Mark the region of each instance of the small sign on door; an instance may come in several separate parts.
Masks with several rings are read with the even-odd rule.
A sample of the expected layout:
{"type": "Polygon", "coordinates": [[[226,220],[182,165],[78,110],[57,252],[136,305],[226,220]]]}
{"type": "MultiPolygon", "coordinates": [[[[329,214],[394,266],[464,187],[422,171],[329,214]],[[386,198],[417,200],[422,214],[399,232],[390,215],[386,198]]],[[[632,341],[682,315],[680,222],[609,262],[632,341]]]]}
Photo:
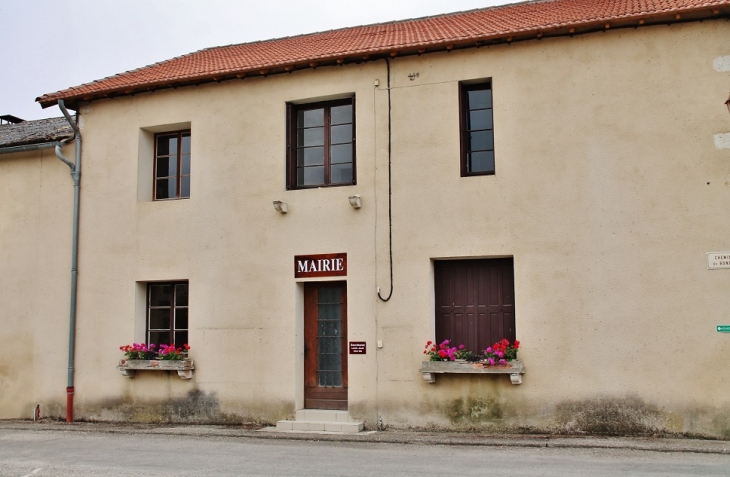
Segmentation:
{"type": "Polygon", "coordinates": [[[362,341],[353,341],[349,342],[349,354],[366,354],[366,342],[362,341]]]}

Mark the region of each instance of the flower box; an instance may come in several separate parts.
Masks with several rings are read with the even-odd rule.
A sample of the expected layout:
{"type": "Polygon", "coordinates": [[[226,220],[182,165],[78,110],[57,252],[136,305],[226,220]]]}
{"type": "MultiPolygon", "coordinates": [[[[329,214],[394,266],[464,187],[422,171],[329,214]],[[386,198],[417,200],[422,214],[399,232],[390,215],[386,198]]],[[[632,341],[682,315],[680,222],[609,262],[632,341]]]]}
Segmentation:
{"type": "Polygon", "coordinates": [[[449,361],[426,361],[422,363],[421,371],[424,381],[430,384],[435,383],[437,374],[508,374],[512,384],[522,384],[522,376],[525,372],[525,368],[522,362],[518,360],[513,360],[504,365],[485,366],[483,363],[476,363],[449,361]]]}
{"type": "Polygon", "coordinates": [[[134,360],[120,359],[117,368],[124,377],[134,377],[136,371],[176,371],[181,379],[191,379],[193,374],[194,366],[194,361],[189,359],[177,360],[134,360]]]}

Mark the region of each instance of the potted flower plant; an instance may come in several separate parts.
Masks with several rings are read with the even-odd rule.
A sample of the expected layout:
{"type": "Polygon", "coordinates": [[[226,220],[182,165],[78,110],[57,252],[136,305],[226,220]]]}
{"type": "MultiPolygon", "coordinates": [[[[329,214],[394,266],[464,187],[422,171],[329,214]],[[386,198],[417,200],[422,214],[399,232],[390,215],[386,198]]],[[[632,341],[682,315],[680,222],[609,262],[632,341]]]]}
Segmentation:
{"type": "Polygon", "coordinates": [[[462,343],[456,347],[450,346],[450,340],[447,339],[439,344],[434,343],[429,340],[426,344],[423,353],[429,356],[429,361],[450,361],[463,360],[472,353],[467,351],[462,343]]]}
{"type": "Polygon", "coordinates": [[[508,375],[512,384],[521,384],[525,368],[523,364],[517,360],[517,352],[520,347],[520,343],[517,339],[512,343],[505,338],[484,349],[483,354],[475,354],[466,349],[464,345],[453,347],[448,339],[438,344],[428,341],[422,353],[430,359],[421,363],[421,374],[425,382],[430,384],[435,383],[437,374],[451,374],[457,376],[463,374],[473,374],[486,376],[504,374],[508,375]],[[455,361],[466,361],[461,363],[455,361]]]}
{"type": "Polygon", "coordinates": [[[157,350],[156,344],[152,344],[132,343],[134,344],[121,346],[119,350],[123,351],[126,358],[120,360],[117,367],[122,374],[127,377],[133,377],[137,370],[176,370],[181,378],[186,379],[192,378],[192,371],[194,367],[193,361],[188,359],[188,351],[190,347],[187,343],[180,347],[173,345],[161,344],[157,350]]]}
{"type": "Polygon", "coordinates": [[[484,350],[484,365],[491,366],[500,365],[502,366],[507,365],[509,361],[515,360],[517,356],[517,351],[521,343],[516,339],[512,344],[505,338],[492,345],[484,350]]]}

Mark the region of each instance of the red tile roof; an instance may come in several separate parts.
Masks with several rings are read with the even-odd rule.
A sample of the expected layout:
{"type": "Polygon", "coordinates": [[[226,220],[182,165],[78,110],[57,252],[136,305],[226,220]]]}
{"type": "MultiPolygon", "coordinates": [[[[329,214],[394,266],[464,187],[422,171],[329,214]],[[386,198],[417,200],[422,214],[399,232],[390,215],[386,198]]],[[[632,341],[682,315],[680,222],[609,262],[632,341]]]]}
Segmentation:
{"type": "Polygon", "coordinates": [[[269,74],[320,65],[369,60],[388,55],[402,55],[564,34],[583,33],[600,29],[730,16],[730,0],[538,0],[528,2],[415,19],[355,27],[257,42],[210,48],[36,98],[44,108],[53,105],[61,98],[72,106],[80,101],[147,91],[166,87],[230,79],[251,74],[269,74]]]}

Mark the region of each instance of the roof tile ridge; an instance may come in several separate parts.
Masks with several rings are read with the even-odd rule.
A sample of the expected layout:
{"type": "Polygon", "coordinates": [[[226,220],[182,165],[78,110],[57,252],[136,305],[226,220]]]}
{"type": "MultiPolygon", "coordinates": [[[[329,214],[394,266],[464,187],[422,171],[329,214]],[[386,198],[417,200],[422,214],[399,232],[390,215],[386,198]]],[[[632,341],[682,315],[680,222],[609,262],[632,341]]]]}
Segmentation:
{"type": "Polygon", "coordinates": [[[254,45],[263,43],[276,42],[307,37],[311,37],[328,33],[343,32],[348,30],[352,30],[407,23],[418,22],[439,18],[455,16],[467,14],[479,11],[483,11],[501,9],[527,4],[536,4],[565,1],[563,0],[523,0],[510,3],[457,11],[417,17],[394,20],[342,27],[299,34],[246,42],[234,43],[226,45],[219,45],[202,49],[190,54],[242,46],[254,45]]]}
{"type": "MultiPolygon", "coordinates": [[[[307,37],[311,37],[328,33],[341,32],[349,30],[418,22],[439,18],[449,17],[467,14],[475,12],[508,8],[528,4],[537,4],[564,1],[562,0],[524,0],[506,4],[438,14],[412,18],[337,28],[333,29],[253,41],[214,46],[200,49],[195,51],[121,72],[78,85],[65,88],[52,93],[47,93],[40,96],[35,100],[46,97],[54,97],[64,93],[90,87],[100,83],[133,73],[135,73],[201,53],[237,47],[276,42],[307,37]]],[[[141,84],[148,84],[145,82],[133,82],[129,87],[141,84]]],[[[181,75],[177,78],[184,78],[190,75],[181,75]]],[[[229,70],[225,69],[221,72],[229,70]]]]}
{"type": "Polygon", "coordinates": [[[112,80],[121,76],[142,71],[156,66],[160,66],[173,61],[197,54],[205,50],[196,50],[196,51],[180,55],[164,60],[158,61],[153,63],[128,70],[80,84],[75,86],[71,86],[61,90],[51,93],[47,93],[40,96],[36,101],[40,98],[45,97],[51,97],[68,91],[72,91],[92,86],[102,82],[112,80]]]}
{"type": "MultiPolygon", "coordinates": [[[[532,3],[539,3],[552,2],[561,0],[524,0],[526,1],[473,9],[412,18],[344,27],[286,36],[267,39],[207,47],[167,59],[117,73],[74,86],[41,95],[36,100],[45,97],[53,97],[68,91],[74,91],[84,88],[92,87],[101,82],[112,80],[121,76],[139,72],[150,68],[198,54],[242,46],[254,45],[315,36],[330,33],[381,26],[418,22],[438,18],[460,15],[477,11],[507,8],[513,6],[532,3]]],[[[188,75],[180,75],[181,78],[188,75]]],[[[137,83],[132,83],[131,86],[137,83]]]]}
{"type": "MultiPolygon", "coordinates": [[[[690,5],[676,6],[677,7],[657,5],[652,9],[644,8],[640,11],[633,11],[629,13],[617,14],[606,14],[599,16],[587,17],[583,19],[576,19],[569,21],[547,24],[540,27],[547,28],[557,26],[570,25],[568,24],[595,21],[606,21],[614,19],[619,19],[637,17],[643,15],[655,15],[669,12],[676,13],[725,4],[730,4],[730,0],[707,0],[701,3],[695,3],[690,5]]],[[[660,2],[662,3],[666,5],[666,2],[660,2]]]]}
{"type": "MultiPolygon", "coordinates": [[[[371,29],[373,34],[389,34],[394,32],[387,27],[402,25],[421,24],[441,31],[440,38],[402,41],[393,43],[390,48],[424,46],[479,37],[487,38],[492,34],[453,31],[450,27],[441,28],[440,22],[434,20],[455,18],[457,22],[478,12],[503,11],[508,15],[512,9],[518,12],[526,6],[536,6],[538,12],[544,10],[539,6],[554,4],[562,10],[568,9],[574,18],[556,18],[550,23],[533,22],[530,26],[511,26],[500,31],[499,35],[551,29],[574,25],[593,23],[674,12],[679,13],[730,4],[730,0],[676,0],[672,1],[656,0],[645,2],[628,2],[628,8],[619,14],[606,12],[597,16],[595,10],[585,8],[586,4],[590,5],[590,0],[527,0],[518,2],[433,15],[353,26],[261,40],[208,47],[81,84],[40,96],[36,101],[48,100],[79,91],[103,91],[112,87],[115,82],[123,83],[119,87],[131,88],[167,83],[171,80],[179,81],[243,71],[239,66],[221,65],[216,69],[203,72],[191,72],[185,69],[161,79],[145,77],[147,71],[202,54],[225,54],[227,50],[237,48],[279,43],[292,40],[322,36],[341,33],[362,31],[364,35],[371,29]],[[136,77],[136,81],[129,81],[131,76],[136,77]]],[[[307,56],[308,59],[329,59],[344,55],[383,51],[384,45],[369,46],[359,43],[358,45],[344,44],[338,50],[307,56]]],[[[259,58],[245,69],[282,65],[281,61],[268,58],[259,58]]],[[[300,61],[296,57],[289,61],[300,61]]]]}

